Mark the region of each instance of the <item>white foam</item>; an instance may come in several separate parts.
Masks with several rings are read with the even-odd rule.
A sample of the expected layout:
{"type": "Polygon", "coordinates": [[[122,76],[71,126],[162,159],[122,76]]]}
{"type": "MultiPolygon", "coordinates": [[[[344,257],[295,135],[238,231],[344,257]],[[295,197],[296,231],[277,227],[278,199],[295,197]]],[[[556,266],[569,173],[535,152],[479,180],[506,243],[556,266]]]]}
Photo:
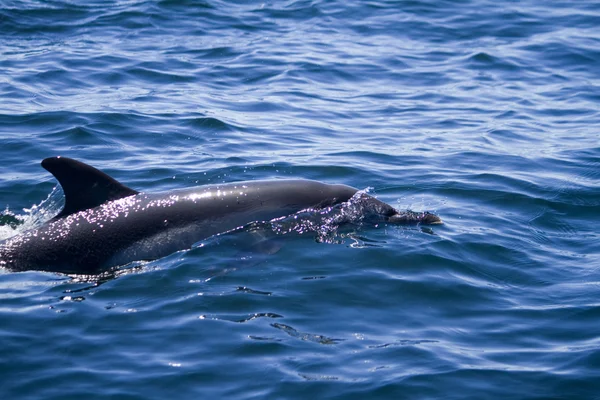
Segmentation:
{"type": "Polygon", "coordinates": [[[2,214],[13,216],[23,223],[14,228],[9,225],[4,225],[0,226],[0,240],[4,240],[11,237],[28,230],[36,228],[40,226],[58,213],[64,204],[64,198],[62,190],[57,185],[48,196],[38,204],[34,204],[29,208],[23,208],[23,213],[19,214],[12,211],[8,206],[2,214]]]}

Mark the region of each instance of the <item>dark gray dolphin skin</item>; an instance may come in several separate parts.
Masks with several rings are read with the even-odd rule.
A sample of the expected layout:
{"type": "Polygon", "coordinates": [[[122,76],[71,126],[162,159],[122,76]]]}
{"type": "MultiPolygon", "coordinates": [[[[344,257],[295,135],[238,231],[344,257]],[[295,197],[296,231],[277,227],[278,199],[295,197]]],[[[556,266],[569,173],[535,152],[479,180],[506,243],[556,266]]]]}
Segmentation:
{"type": "MultiPolygon", "coordinates": [[[[23,232],[0,243],[0,266],[13,271],[37,270],[77,274],[96,274],[133,261],[157,259],[177,251],[190,248],[196,243],[213,235],[231,230],[255,221],[267,221],[309,209],[321,209],[348,201],[358,190],[345,185],[302,180],[251,181],[203,186],[166,193],[140,193],[123,185],[104,173],[84,163],[65,157],[54,157],[42,160],[42,166],[56,177],[65,193],[65,206],[57,216],[38,228],[23,232]]],[[[442,219],[430,213],[399,212],[389,205],[365,194],[370,206],[387,222],[405,224],[417,223],[440,224],[442,219]]]]}

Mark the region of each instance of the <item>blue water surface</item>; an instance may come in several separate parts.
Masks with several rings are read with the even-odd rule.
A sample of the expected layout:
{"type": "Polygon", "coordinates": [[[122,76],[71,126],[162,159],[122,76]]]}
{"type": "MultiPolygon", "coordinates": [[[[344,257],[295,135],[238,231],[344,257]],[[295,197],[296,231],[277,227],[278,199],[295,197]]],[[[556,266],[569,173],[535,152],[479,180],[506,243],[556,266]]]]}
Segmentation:
{"type": "Polygon", "coordinates": [[[63,195],[55,180],[38,163],[45,157],[62,155],[88,162],[138,191],[160,191],[211,183],[280,178],[306,178],[363,188],[398,208],[437,212],[446,224],[434,228],[354,225],[323,235],[313,232],[277,235],[283,245],[276,252],[247,251],[248,232],[209,238],[196,247],[155,261],[127,266],[104,279],[37,272],[0,272],[0,399],[328,398],[333,399],[450,398],[598,398],[600,391],[600,234],[600,3],[593,1],[327,1],[110,1],[0,1],[0,194],[2,214],[25,222],[13,228],[4,220],[0,233],[3,239],[44,222],[59,211],[63,195]]]}

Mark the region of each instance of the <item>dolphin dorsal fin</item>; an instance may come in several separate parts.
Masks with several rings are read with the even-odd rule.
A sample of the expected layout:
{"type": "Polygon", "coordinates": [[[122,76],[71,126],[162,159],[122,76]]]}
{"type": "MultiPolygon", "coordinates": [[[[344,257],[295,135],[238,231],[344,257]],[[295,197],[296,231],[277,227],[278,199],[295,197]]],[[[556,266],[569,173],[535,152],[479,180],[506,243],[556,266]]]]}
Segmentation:
{"type": "Polygon", "coordinates": [[[50,172],[59,182],[63,190],[65,197],[65,204],[63,210],[52,220],[56,220],[81,211],[97,207],[104,203],[137,194],[138,192],[123,185],[113,178],[91,166],[76,160],[65,157],[58,156],[44,159],[41,164],[43,168],[50,172]]]}

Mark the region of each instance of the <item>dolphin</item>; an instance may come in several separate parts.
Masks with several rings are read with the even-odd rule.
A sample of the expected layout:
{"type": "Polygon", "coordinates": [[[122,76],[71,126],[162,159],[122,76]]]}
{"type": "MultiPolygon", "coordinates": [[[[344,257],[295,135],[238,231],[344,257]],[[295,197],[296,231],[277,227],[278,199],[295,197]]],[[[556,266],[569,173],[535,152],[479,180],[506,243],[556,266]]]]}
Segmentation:
{"type": "MultiPolygon", "coordinates": [[[[141,193],[122,184],[94,167],[70,158],[58,156],[44,159],[41,165],[57,179],[64,191],[65,203],[61,212],[38,228],[26,231],[0,242],[0,267],[13,271],[37,270],[73,274],[94,275],[134,261],[157,259],[178,251],[191,248],[194,244],[211,236],[238,228],[253,222],[268,221],[306,210],[322,210],[349,201],[358,192],[356,188],[339,184],[328,184],[310,180],[262,180],[208,185],[162,193],[141,193]]],[[[365,201],[384,221],[401,224],[442,224],[440,217],[430,213],[401,212],[374,197],[364,194],[365,201]]]]}

